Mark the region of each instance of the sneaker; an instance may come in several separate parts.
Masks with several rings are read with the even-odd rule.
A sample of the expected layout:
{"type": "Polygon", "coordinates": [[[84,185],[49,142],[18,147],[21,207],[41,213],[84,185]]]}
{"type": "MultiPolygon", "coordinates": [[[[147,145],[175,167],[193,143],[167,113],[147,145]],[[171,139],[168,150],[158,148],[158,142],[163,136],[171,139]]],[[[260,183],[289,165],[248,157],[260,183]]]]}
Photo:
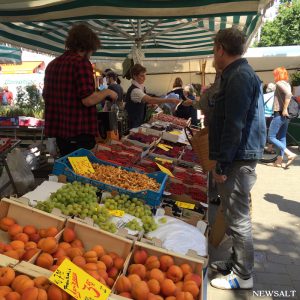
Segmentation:
{"type": "Polygon", "coordinates": [[[228,260],[224,261],[216,261],[211,263],[210,266],[213,269],[220,272],[230,272],[232,268],[232,262],[231,260],[228,260]]]}
{"type": "Polygon", "coordinates": [[[239,276],[232,272],[229,275],[220,277],[214,279],[210,282],[212,286],[216,288],[225,290],[240,289],[252,289],[253,287],[253,276],[248,279],[243,279],[239,277],[239,276]]]}

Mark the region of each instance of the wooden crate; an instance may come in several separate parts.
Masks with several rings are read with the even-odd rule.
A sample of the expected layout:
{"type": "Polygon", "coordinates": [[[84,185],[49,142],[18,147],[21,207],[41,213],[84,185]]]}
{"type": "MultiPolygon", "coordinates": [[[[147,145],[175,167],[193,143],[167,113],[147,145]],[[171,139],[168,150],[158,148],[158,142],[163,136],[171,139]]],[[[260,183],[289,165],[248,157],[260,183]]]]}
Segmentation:
{"type": "Polygon", "coordinates": [[[0,219],[4,217],[10,217],[16,220],[17,223],[22,226],[29,225],[33,225],[37,228],[56,227],[59,231],[63,229],[65,224],[65,219],[61,217],[51,214],[45,212],[31,207],[22,202],[18,202],[18,201],[6,198],[3,198],[0,203],[0,219]]]}
{"type": "MultiPolygon", "coordinates": [[[[200,289],[199,298],[198,296],[197,300],[203,300],[203,281],[204,277],[203,274],[203,270],[207,264],[207,259],[203,258],[196,258],[185,256],[154,246],[141,242],[135,242],[133,250],[129,258],[125,264],[123,272],[123,275],[127,275],[129,266],[133,263],[133,255],[136,250],[143,250],[147,251],[148,255],[150,256],[154,255],[159,257],[162,255],[168,255],[172,256],[176,265],[180,265],[184,263],[189,264],[192,268],[194,273],[198,274],[201,278],[202,282],[200,289]]],[[[125,300],[126,298],[119,296],[114,296],[116,300],[125,300]]],[[[111,290],[115,293],[115,287],[111,290]]]]}

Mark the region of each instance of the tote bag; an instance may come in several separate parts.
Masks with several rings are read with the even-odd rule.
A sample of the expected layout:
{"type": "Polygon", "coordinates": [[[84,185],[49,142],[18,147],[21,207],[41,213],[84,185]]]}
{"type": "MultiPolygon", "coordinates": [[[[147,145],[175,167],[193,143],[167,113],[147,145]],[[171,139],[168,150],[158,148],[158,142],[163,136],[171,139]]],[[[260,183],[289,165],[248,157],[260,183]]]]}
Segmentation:
{"type": "Polygon", "coordinates": [[[209,159],[209,146],[208,133],[208,129],[207,127],[198,131],[192,131],[192,129],[186,126],[185,131],[187,138],[196,154],[199,160],[201,166],[204,171],[210,171],[215,167],[216,163],[216,161],[212,160],[209,159]]]}

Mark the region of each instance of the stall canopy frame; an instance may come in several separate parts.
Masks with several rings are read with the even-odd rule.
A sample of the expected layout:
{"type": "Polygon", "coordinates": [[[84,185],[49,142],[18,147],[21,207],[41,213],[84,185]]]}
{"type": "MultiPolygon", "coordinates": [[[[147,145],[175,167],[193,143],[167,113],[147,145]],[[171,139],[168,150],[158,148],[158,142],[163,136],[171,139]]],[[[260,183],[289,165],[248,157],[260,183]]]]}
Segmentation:
{"type": "Polygon", "coordinates": [[[213,39],[217,31],[234,25],[244,30],[249,41],[259,25],[266,8],[271,4],[271,0],[244,1],[192,0],[183,1],[179,0],[129,0],[125,1],[117,0],[40,0],[34,1],[0,0],[0,40],[35,51],[57,56],[64,51],[64,42],[68,31],[74,23],[83,22],[88,24],[99,36],[102,44],[101,49],[93,55],[92,60],[96,61],[104,59],[123,60],[135,47],[142,50],[146,58],[162,58],[167,59],[195,57],[205,57],[212,54],[213,46],[213,39]]]}

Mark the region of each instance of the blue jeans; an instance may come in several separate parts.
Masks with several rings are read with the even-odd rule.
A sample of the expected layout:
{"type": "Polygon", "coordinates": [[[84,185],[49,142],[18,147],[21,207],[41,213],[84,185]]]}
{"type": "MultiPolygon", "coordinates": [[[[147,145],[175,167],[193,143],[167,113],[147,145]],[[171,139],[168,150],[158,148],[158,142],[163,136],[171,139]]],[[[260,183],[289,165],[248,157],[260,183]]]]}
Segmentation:
{"type": "Polygon", "coordinates": [[[268,138],[269,142],[273,144],[278,148],[280,149],[281,156],[283,157],[284,155],[284,151],[286,148],[286,136],[288,128],[289,123],[289,119],[280,115],[276,114],[272,120],[269,129],[268,138]]]}
{"type": "Polygon", "coordinates": [[[243,279],[248,279],[252,274],[254,263],[254,251],[252,233],[252,221],[251,223],[249,196],[252,188],[256,181],[256,174],[255,169],[258,161],[234,161],[227,176],[227,180],[221,184],[217,184],[219,194],[221,198],[221,202],[226,222],[231,231],[234,254],[232,255],[233,271],[243,279]]]}

